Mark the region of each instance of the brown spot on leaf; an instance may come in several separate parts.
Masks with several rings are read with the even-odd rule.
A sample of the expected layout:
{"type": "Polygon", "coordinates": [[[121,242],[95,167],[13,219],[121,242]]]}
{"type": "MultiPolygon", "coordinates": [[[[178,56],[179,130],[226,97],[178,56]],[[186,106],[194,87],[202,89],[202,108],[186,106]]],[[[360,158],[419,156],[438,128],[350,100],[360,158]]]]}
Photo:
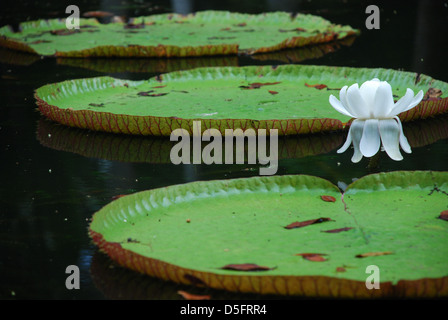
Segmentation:
{"type": "Polygon", "coordinates": [[[104,103],[97,104],[95,103],[89,103],[89,106],[100,107],[104,107],[104,103]]]}
{"type": "Polygon", "coordinates": [[[298,254],[294,254],[297,256],[302,256],[304,259],[315,262],[321,262],[329,260],[324,257],[322,257],[326,255],[327,254],[313,253],[302,253],[298,254]]]}
{"type": "Polygon", "coordinates": [[[37,41],[30,42],[30,44],[34,44],[45,43],[50,43],[53,41],[45,40],[35,40],[37,41]]]}
{"type": "Polygon", "coordinates": [[[350,227],[343,227],[345,228],[334,229],[322,231],[322,232],[331,233],[337,233],[350,230],[354,228],[350,227]]]}
{"type": "Polygon", "coordinates": [[[247,24],[243,22],[243,23],[236,24],[236,26],[240,27],[244,27],[248,25],[247,24]]]}
{"type": "Polygon", "coordinates": [[[362,258],[376,256],[389,255],[393,253],[389,251],[384,251],[386,252],[370,252],[356,255],[357,258],[362,258]]]}
{"type": "Polygon", "coordinates": [[[148,90],[150,91],[143,92],[139,92],[138,95],[140,96],[157,97],[166,95],[169,93],[151,93],[155,91],[153,90],[148,90]]]}
{"type": "Polygon", "coordinates": [[[198,295],[189,293],[185,291],[180,290],[176,292],[184,298],[184,299],[189,300],[210,300],[211,296],[209,295],[198,295]]]}
{"type": "Polygon", "coordinates": [[[234,39],[237,38],[233,36],[227,37],[222,37],[212,36],[214,37],[209,37],[206,39],[211,40],[223,40],[230,39],[234,39]]]}
{"type": "Polygon", "coordinates": [[[425,95],[424,94],[423,100],[436,100],[441,99],[442,92],[440,89],[434,88],[429,88],[425,95]]]}
{"type": "Polygon", "coordinates": [[[323,84],[319,84],[311,85],[307,83],[305,83],[305,86],[310,87],[317,88],[315,89],[321,90],[328,87],[326,86],[328,85],[323,84]]]}
{"type": "Polygon", "coordinates": [[[313,224],[320,223],[327,221],[333,221],[329,218],[325,218],[321,217],[322,218],[308,220],[306,221],[298,222],[300,221],[294,222],[284,227],[286,229],[291,229],[303,227],[313,224]]]}
{"type": "Polygon", "coordinates": [[[307,30],[302,28],[296,27],[298,28],[290,29],[279,29],[279,32],[304,32],[307,30]]]}
{"type": "Polygon", "coordinates": [[[275,91],[268,90],[269,93],[273,95],[278,94],[278,93],[279,92],[275,91]]]}
{"type": "Polygon", "coordinates": [[[438,218],[443,220],[448,221],[448,210],[444,210],[446,211],[442,211],[439,216],[438,218]]]}
{"type": "Polygon", "coordinates": [[[163,88],[167,86],[165,85],[161,85],[159,86],[155,86],[151,88],[163,88]]]}
{"type": "Polygon", "coordinates": [[[252,83],[247,86],[240,86],[240,88],[245,89],[257,89],[263,86],[270,85],[275,85],[280,83],[282,82],[271,82],[265,83],[255,82],[257,83],[252,83]]]}
{"type": "Polygon", "coordinates": [[[274,269],[276,268],[271,268],[264,266],[260,266],[256,264],[248,263],[244,264],[229,264],[221,268],[222,269],[226,270],[245,271],[265,271],[274,269]]]}
{"type": "Polygon", "coordinates": [[[330,202],[334,202],[336,201],[335,197],[326,195],[322,195],[321,198],[323,201],[330,202]]]}
{"type": "Polygon", "coordinates": [[[347,270],[343,267],[337,267],[336,270],[336,272],[344,272],[347,270]]]}
{"type": "Polygon", "coordinates": [[[129,23],[125,25],[124,24],[124,29],[143,29],[145,26],[145,24],[143,20],[142,21],[142,22],[138,24],[130,23],[129,23]]]}

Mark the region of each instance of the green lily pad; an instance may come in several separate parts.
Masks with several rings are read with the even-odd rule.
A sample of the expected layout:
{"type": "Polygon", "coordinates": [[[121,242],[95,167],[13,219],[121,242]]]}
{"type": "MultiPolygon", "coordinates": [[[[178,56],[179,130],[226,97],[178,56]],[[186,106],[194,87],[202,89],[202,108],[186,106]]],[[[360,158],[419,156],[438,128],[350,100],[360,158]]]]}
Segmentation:
{"type": "Polygon", "coordinates": [[[165,280],[237,292],[306,296],[311,297],[431,297],[448,295],[448,249],[446,245],[448,222],[440,217],[448,205],[448,173],[419,171],[411,172],[402,171],[369,175],[350,184],[343,195],[335,185],[321,178],[303,175],[259,177],[191,183],[140,192],[117,199],[95,213],[89,228],[89,233],[95,244],[116,262],[130,269],[165,280]],[[366,280],[371,274],[365,270],[372,265],[379,267],[379,289],[366,289],[366,280]]]}
{"type": "Polygon", "coordinates": [[[256,15],[218,11],[204,11],[189,15],[171,14],[162,14],[135,18],[129,23],[117,23],[101,24],[95,19],[80,19],[80,29],[67,29],[64,19],[42,20],[20,23],[20,32],[14,32],[9,25],[0,28],[0,45],[14,49],[30,52],[45,56],[72,57],[176,57],[235,54],[253,54],[328,42],[359,34],[359,31],[347,26],[336,25],[318,16],[300,14],[294,15],[284,12],[265,13],[256,15]]]}
{"type": "Polygon", "coordinates": [[[332,108],[328,101],[330,94],[337,94],[344,85],[361,82],[377,77],[390,82],[397,98],[403,96],[408,88],[426,92],[432,88],[441,89],[442,94],[436,98],[424,99],[417,107],[399,115],[403,121],[425,118],[448,111],[448,84],[423,75],[395,70],[318,66],[284,65],[281,66],[260,66],[203,68],[168,73],[143,81],[134,81],[102,77],[72,80],[46,85],[36,90],[35,95],[40,111],[48,118],[65,125],[100,131],[140,135],[169,136],[174,129],[183,128],[193,135],[193,125],[195,120],[201,122],[201,131],[214,127],[224,135],[226,129],[267,129],[277,129],[279,135],[305,134],[326,131],[340,130],[350,118],[341,114],[332,108]]]}

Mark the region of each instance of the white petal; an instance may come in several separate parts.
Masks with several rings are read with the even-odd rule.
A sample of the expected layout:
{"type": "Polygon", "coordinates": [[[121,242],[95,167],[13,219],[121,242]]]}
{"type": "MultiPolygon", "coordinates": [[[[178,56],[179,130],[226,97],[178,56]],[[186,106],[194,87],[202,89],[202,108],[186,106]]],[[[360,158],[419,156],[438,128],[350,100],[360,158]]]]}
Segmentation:
{"type": "Polygon", "coordinates": [[[361,86],[360,88],[360,92],[365,101],[368,106],[369,110],[374,107],[374,101],[376,93],[377,90],[380,84],[379,80],[375,78],[374,80],[364,82],[361,86]]]}
{"type": "Polygon", "coordinates": [[[347,111],[345,107],[335,96],[331,95],[330,94],[329,101],[330,103],[333,107],[335,109],[339,112],[352,118],[354,117],[352,114],[347,111]]]}
{"type": "Polygon", "coordinates": [[[341,148],[337,150],[337,153],[342,153],[346,151],[350,145],[351,145],[352,141],[351,133],[352,127],[350,127],[347,138],[345,142],[341,148]]]}
{"type": "Polygon", "coordinates": [[[367,157],[371,157],[377,153],[381,145],[381,142],[379,132],[378,123],[378,119],[368,119],[365,123],[363,132],[362,137],[360,143],[360,150],[363,155],[367,157]]]}
{"type": "Polygon", "coordinates": [[[413,90],[412,90],[408,88],[405,95],[399,100],[397,101],[392,109],[389,113],[388,116],[394,116],[399,114],[405,110],[410,105],[413,100],[414,94],[413,90]]]}
{"type": "Polygon", "coordinates": [[[347,92],[348,86],[344,86],[340,91],[339,95],[340,101],[348,112],[354,116],[356,116],[353,112],[349,105],[347,101],[347,92]]]}
{"type": "Polygon", "coordinates": [[[423,99],[424,95],[422,90],[420,90],[409,105],[404,111],[407,111],[413,108],[418,105],[421,101],[423,99]]]}
{"type": "Polygon", "coordinates": [[[376,92],[373,108],[371,111],[372,116],[376,118],[383,118],[387,116],[392,109],[394,105],[392,89],[389,83],[385,82],[381,82],[376,92]]]}
{"type": "Polygon", "coordinates": [[[351,139],[353,140],[354,153],[352,157],[351,161],[355,163],[359,162],[362,159],[363,155],[360,151],[360,141],[363,134],[364,127],[365,121],[359,120],[354,120],[350,126],[351,139]]]}
{"type": "Polygon", "coordinates": [[[408,141],[404,134],[401,122],[398,116],[397,116],[393,118],[395,118],[399,126],[399,140],[401,148],[407,153],[412,153],[412,151],[408,141]]]}
{"type": "Polygon", "coordinates": [[[382,144],[386,152],[391,159],[398,161],[403,159],[399,149],[399,140],[400,132],[398,123],[393,119],[379,120],[379,128],[382,144]]]}
{"type": "Polygon", "coordinates": [[[358,84],[354,84],[347,89],[347,101],[349,108],[354,116],[358,118],[368,118],[369,116],[368,107],[361,94],[359,90],[358,84]]]}

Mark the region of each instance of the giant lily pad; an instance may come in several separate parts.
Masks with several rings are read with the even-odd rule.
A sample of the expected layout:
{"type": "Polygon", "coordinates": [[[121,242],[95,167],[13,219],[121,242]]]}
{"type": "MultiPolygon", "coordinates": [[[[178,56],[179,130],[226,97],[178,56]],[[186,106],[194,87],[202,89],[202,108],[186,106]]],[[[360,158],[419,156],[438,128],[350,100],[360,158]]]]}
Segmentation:
{"type": "Polygon", "coordinates": [[[260,177],[197,182],[140,192],[117,199],[94,214],[89,229],[90,236],[100,249],[121,265],[136,271],[170,281],[238,292],[249,292],[265,294],[298,295],[313,297],[425,297],[448,296],[448,249],[447,245],[448,222],[441,218],[441,212],[447,210],[448,190],[448,172],[400,171],[366,176],[352,183],[342,195],[338,188],[324,179],[303,175],[260,177]],[[372,264],[379,269],[379,289],[367,289],[366,283],[372,264]]]}
{"type": "Polygon", "coordinates": [[[60,19],[31,21],[20,24],[20,32],[14,32],[8,25],[0,28],[0,45],[14,49],[30,52],[45,56],[74,57],[175,57],[235,54],[244,53],[251,54],[304,46],[311,44],[328,42],[360,33],[349,26],[336,25],[320,17],[302,14],[293,15],[283,12],[267,13],[256,15],[218,11],[205,11],[187,15],[164,14],[135,18],[129,23],[117,23],[101,24],[95,19],[80,19],[80,29],[67,30],[65,19],[60,19]]]}
{"type": "Polygon", "coordinates": [[[337,94],[342,86],[356,82],[361,83],[375,77],[388,81],[392,85],[394,94],[398,97],[403,96],[407,88],[412,88],[416,92],[421,89],[426,92],[433,87],[441,91],[441,96],[425,99],[415,108],[399,115],[403,121],[425,118],[448,111],[448,84],[420,74],[393,70],[318,66],[284,65],[278,66],[265,66],[201,68],[164,74],[144,81],[131,81],[106,77],[72,80],[46,85],[36,90],[35,95],[40,111],[49,118],[65,125],[94,130],[129,134],[162,136],[170,135],[174,129],[182,128],[193,134],[194,120],[201,121],[201,131],[214,127],[224,134],[226,129],[268,129],[277,129],[279,135],[303,134],[343,129],[343,123],[351,120],[333,109],[328,101],[329,94],[337,94]]]}

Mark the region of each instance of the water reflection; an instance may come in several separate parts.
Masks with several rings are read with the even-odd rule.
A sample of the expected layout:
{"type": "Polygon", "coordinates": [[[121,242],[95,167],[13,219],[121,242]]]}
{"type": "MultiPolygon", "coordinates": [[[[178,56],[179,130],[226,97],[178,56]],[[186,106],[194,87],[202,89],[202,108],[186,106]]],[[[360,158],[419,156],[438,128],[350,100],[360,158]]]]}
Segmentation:
{"type": "MultiPolygon", "coordinates": [[[[163,59],[157,59],[153,58],[147,59],[141,58],[137,59],[121,58],[110,59],[104,58],[87,58],[83,59],[63,58],[58,58],[55,60],[58,65],[84,69],[106,74],[125,73],[129,76],[129,73],[136,73],[140,74],[145,73],[164,73],[182,70],[187,70],[202,67],[224,67],[239,66],[243,64],[266,63],[282,64],[289,63],[296,63],[319,58],[350,46],[354,43],[356,37],[349,37],[341,40],[323,44],[315,45],[292,49],[287,49],[275,52],[256,54],[248,56],[215,56],[199,57],[163,59]]],[[[0,63],[23,66],[30,66],[42,59],[38,56],[4,48],[0,48],[0,63]]]]}
{"type": "MultiPolygon", "coordinates": [[[[38,140],[42,145],[56,150],[70,152],[82,155],[88,157],[115,161],[141,163],[166,164],[171,164],[170,155],[171,149],[177,142],[170,141],[167,137],[134,136],[90,131],[60,125],[41,117],[38,123],[36,136],[38,140]]],[[[345,133],[341,132],[305,135],[286,137],[279,137],[278,144],[278,150],[279,160],[284,159],[296,159],[315,155],[324,154],[334,150],[343,143],[345,133]]],[[[202,151],[209,142],[203,142],[202,145],[202,151]]],[[[269,138],[265,149],[269,150],[269,138]]]]}
{"type": "MultiPolygon", "coordinates": [[[[163,164],[171,164],[170,155],[171,148],[178,142],[172,142],[168,138],[141,136],[133,136],[90,131],[64,126],[43,118],[38,121],[36,136],[41,145],[52,149],[79,154],[86,157],[124,162],[163,164]]],[[[346,132],[332,132],[334,133],[313,134],[279,138],[279,147],[278,151],[279,159],[297,159],[305,157],[328,153],[340,147],[346,136],[346,132]]],[[[432,144],[439,140],[448,138],[448,115],[439,117],[403,123],[403,130],[412,148],[417,148],[432,144]]],[[[207,142],[202,142],[202,149],[206,146],[207,142]]],[[[269,139],[267,147],[269,151],[269,139]]]]}

